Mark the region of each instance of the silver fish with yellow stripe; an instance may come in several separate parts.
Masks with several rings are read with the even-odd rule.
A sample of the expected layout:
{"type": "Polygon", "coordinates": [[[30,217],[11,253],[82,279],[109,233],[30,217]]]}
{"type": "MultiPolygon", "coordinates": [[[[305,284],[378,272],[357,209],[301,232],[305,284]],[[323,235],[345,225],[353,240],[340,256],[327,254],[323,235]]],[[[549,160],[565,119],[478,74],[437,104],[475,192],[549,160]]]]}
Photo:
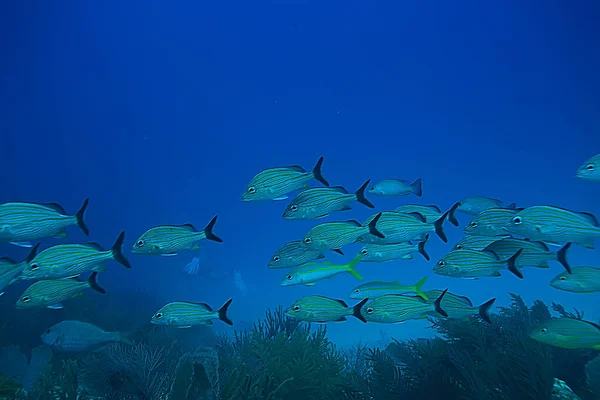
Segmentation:
{"type": "Polygon", "coordinates": [[[588,266],[577,266],[568,271],[563,272],[550,281],[550,286],[560,290],[576,293],[593,293],[600,292],[600,268],[588,266]]]}
{"type": "Polygon", "coordinates": [[[508,233],[505,228],[506,223],[520,210],[508,208],[491,208],[480,213],[462,230],[466,235],[477,236],[506,236],[508,233]]]}
{"type": "Polygon", "coordinates": [[[370,208],[374,208],[373,204],[365,197],[365,190],[371,180],[367,180],[354,194],[349,193],[345,188],[339,186],[322,188],[313,188],[302,191],[291,201],[284,211],[283,218],[289,220],[306,220],[324,217],[336,211],[343,211],[351,209],[350,204],[356,201],[361,203],[370,208]]]}
{"type": "Polygon", "coordinates": [[[361,258],[359,255],[347,264],[335,264],[329,261],[308,263],[294,268],[281,280],[280,285],[286,287],[296,285],[302,285],[311,286],[320,280],[332,278],[335,275],[342,273],[349,273],[358,279],[362,280],[364,278],[355,270],[355,266],[360,262],[361,258]]]}
{"type": "Polygon", "coordinates": [[[317,180],[326,186],[330,186],[321,171],[323,160],[322,156],[318,161],[313,170],[308,172],[301,167],[297,165],[267,169],[257,174],[250,182],[242,195],[242,201],[246,202],[270,200],[283,200],[288,198],[287,194],[296,190],[308,188],[307,182],[313,179],[317,180]]]}
{"type": "Polygon", "coordinates": [[[522,280],[523,275],[516,265],[517,260],[523,250],[521,249],[508,259],[502,260],[496,255],[492,253],[482,251],[466,250],[455,250],[450,252],[437,262],[433,269],[436,274],[450,277],[468,279],[476,279],[480,277],[496,277],[501,276],[500,270],[507,269],[522,280]]]}
{"type": "Polygon", "coordinates": [[[600,237],[600,226],[595,216],[589,213],[572,211],[567,209],[551,206],[534,206],[524,209],[516,214],[506,223],[504,227],[508,233],[533,240],[555,243],[559,243],[572,242],[588,248],[595,248],[594,241],[600,237]]]}
{"type": "Polygon", "coordinates": [[[505,238],[510,238],[510,235],[502,236],[487,236],[467,235],[462,239],[454,246],[452,250],[461,250],[466,249],[480,251],[484,250],[486,247],[492,243],[505,238]]]}
{"type": "Polygon", "coordinates": [[[219,310],[215,311],[206,303],[180,302],[172,302],[167,304],[158,310],[151,318],[151,323],[156,325],[169,326],[179,328],[188,328],[197,325],[212,325],[212,319],[218,319],[229,325],[234,325],[227,315],[228,308],[233,299],[229,299],[219,310]]]}
{"type": "Polygon", "coordinates": [[[591,322],[578,319],[564,317],[549,320],[544,322],[537,328],[532,331],[529,336],[533,339],[542,343],[557,347],[571,349],[591,349],[600,350],[600,326],[591,322]]]}
{"type": "Polygon", "coordinates": [[[68,215],[60,205],[55,203],[40,203],[12,202],[0,204],[0,242],[9,242],[12,244],[23,247],[32,247],[30,241],[36,241],[45,238],[61,238],[67,236],[66,228],[72,225],[76,225],[83,231],[86,236],[89,236],[89,231],[84,220],[84,214],[90,199],[86,199],[76,215],[68,215]]]}
{"type": "MultiPolygon", "coordinates": [[[[389,294],[403,294],[409,292],[413,292],[425,300],[429,300],[428,295],[422,291],[422,287],[428,278],[426,276],[413,285],[403,285],[396,281],[389,282],[385,281],[374,281],[363,284],[356,287],[349,293],[349,298],[354,299],[374,298],[389,294]]],[[[436,298],[440,295],[438,294],[436,298]]]]}
{"type": "MultiPolygon", "coordinates": [[[[275,252],[268,264],[268,268],[272,269],[281,268],[289,268],[302,265],[308,262],[325,258],[325,256],[321,250],[311,250],[303,245],[302,241],[298,240],[299,241],[292,241],[285,244],[275,252]]],[[[342,251],[338,249],[334,249],[333,251],[343,255],[342,251]]]]}
{"type": "Polygon", "coordinates": [[[373,235],[380,238],[386,238],[377,228],[377,224],[381,216],[381,212],[366,226],[361,225],[358,221],[352,220],[340,222],[329,222],[320,224],[312,228],[302,240],[303,245],[310,250],[328,250],[339,249],[347,245],[362,241],[366,235],[373,235]]]}
{"type": "MultiPolygon", "coordinates": [[[[471,300],[464,296],[457,295],[447,291],[441,302],[441,308],[448,314],[447,318],[457,319],[464,318],[473,315],[478,315],[483,320],[488,323],[492,323],[488,312],[496,300],[495,297],[478,306],[474,306],[471,300]]],[[[424,292],[431,299],[437,299],[444,291],[434,289],[424,292]]],[[[429,313],[430,316],[438,316],[436,311],[434,311],[429,313]]]]}
{"type": "Polygon", "coordinates": [[[52,309],[63,309],[62,302],[78,297],[83,296],[84,291],[90,288],[105,295],[106,291],[97,284],[97,272],[93,272],[87,281],[81,281],[74,279],[50,280],[42,280],[34,283],[27,288],[16,303],[16,308],[21,309],[45,307],[52,309]]]}
{"type": "Polygon", "coordinates": [[[360,249],[359,253],[362,257],[362,262],[384,262],[396,260],[412,260],[413,256],[412,253],[419,252],[428,262],[430,259],[425,247],[430,236],[426,234],[424,239],[417,244],[413,244],[410,242],[390,244],[367,244],[360,249]]]}
{"type": "Polygon", "coordinates": [[[441,302],[446,292],[443,292],[433,303],[426,301],[419,297],[391,294],[384,295],[370,300],[361,307],[361,313],[368,322],[391,323],[399,323],[415,319],[426,319],[432,311],[436,311],[441,316],[447,317],[449,315],[441,308],[441,302]]]}
{"type": "Polygon", "coordinates": [[[131,249],[134,254],[138,254],[160,256],[173,256],[177,255],[178,251],[187,250],[199,250],[200,248],[198,241],[206,239],[218,242],[224,241],[213,233],[213,229],[218,217],[216,215],[202,231],[198,231],[192,224],[176,225],[163,225],[151,228],[139,237],[131,249]]]}
{"type": "Polygon", "coordinates": [[[42,251],[26,264],[21,275],[21,280],[44,279],[55,279],[75,277],[83,273],[93,271],[102,272],[106,270],[104,263],[109,260],[115,260],[127,268],[131,268],[129,262],[122,253],[122,247],[124,239],[124,231],[119,236],[110,250],[104,250],[98,243],[78,244],[66,244],[56,245],[42,251]]]}
{"type": "Polygon", "coordinates": [[[516,262],[516,266],[519,268],[528,266],[540,268],[549,268],[548,261],[558,261],[569,272],[570,268],[567,258],[567,252],[572,243],[568,243],[557,251],[553,251],[543,242],[526,240],[515,238],[504,238],[488,245],[484,250],[495,254],[501,258],[506,259],[516,253],[519,249],[523,250],[516,262]]]}
{"type": "Polygon", "coordinates": [[[583,165],[581,165],[578,169],[575,175],[579,179],[591,181],[600,181],[600,153],[588,159],[583,165]]]}
{"type": "Polygon", "coordinates": [[[323,296],[315,295],[311,295],[302,298],[285,310],[286,315],[299,320],[307,322],[311,322],[322,323],[347,321],[346,316],[353,316],[365,323],[367,322],[360,312],[361,307],[366,303],[368,299],[364,299],[353,307],[349,307],[344,301],[323,296]]]}

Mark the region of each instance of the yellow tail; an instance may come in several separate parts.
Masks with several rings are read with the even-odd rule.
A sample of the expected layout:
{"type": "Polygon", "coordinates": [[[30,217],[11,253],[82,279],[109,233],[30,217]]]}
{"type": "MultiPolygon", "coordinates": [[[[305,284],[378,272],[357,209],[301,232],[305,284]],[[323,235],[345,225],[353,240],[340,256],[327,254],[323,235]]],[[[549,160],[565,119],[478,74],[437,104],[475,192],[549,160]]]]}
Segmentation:
{"type": "Polygon", "coordinates": [[[363,280],[364,278],[355,270],[355,266],[359,263],[363,255],[359,255],[347,264],[346,265],[348,272],[358,279],[363,280]]]}
{"type": "Polygon", "coordinates": [[[413,291],[419,296],[425,300],[429,300],[428,296],[421,290],[422,286],[423,286],[427,279],[427,276],[426,276],[416,283],[415,283],[413,287],[413,291]]]}

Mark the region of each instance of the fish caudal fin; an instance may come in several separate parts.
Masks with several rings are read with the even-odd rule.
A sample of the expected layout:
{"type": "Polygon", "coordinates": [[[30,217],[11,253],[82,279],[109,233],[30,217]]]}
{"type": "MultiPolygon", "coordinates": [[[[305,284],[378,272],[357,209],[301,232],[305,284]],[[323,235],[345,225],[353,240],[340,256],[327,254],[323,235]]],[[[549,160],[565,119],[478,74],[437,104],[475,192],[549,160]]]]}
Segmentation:
{"type": "Polygon", "coordinates": [[[416,180],[410,185],[411,191],[415,196],[420,197],[422,196],[422,180],[423,179],[419,178],[416,180]]]}
{"type": "Polygon", "coordinates": [[[322,166],[324,158],[320,157],[313,169],[312,172],[314,179],[320,182],[324,185],[328,187],[331,185],[328,182],[324,177],[322,173],[322,166]]]}
{"type": "Polygon", "coordinates": [[[430,299],[428,297],[421,289],[422,287],[427,280],[428,277],[425,277],[413,285],[413,291],[419,296],[426,301],[430,299]]]}
{"type": "Polygon", "coordinates": [[[445,213],[437,220],[434,223],[434,229],[436,233],[440,238],[443,242],[447,243],[448,241],[447,237],[443,229],[443,225],[446,219],[451,212],[453,210],[450,210],[445,213]]]}
{"type": "Polygon", "coordinates": [[[362,257],[362,255],[360,255],[356,257],[346,265],[347,269],[348,272],[355,277],[360,280],[361,280],[365,279],[355,270],[355,266],[359,263],[362,257]]]}
{"type": "Polygon", "coordinates": [[[508,270],[521,279],[525,278],[524,277],[522,273],[518,267],[516,265],[516,261],[521,254],[523,250],[524,249],[519,249],[516,253],[507,260],[506,261],[508,264],[508,270]]]}
{"type": "Polygon", "coordinates": [[[83,204],[76,214],[76,218],[78,227],[81,229],[86,236],[89,236],[89,230],[84,220],[84,215],[86,210],[89,203],[89,198],[86,198],[83,204]]]}
{"type": "Polygon", "coordinates": [[[365,298],[357,304],[352,308],[353,313],[352,315],[364,323],[367,323],[367,321],[361,313],[361,309],[364,304],[370,299],[366,298],[365,298]]]}
{"type": "Polygon", "coordinates": [[[429,234],[427,234],[423,240],[418,243],[418,252],[428,261],[430,261],[430,257],[426,251],[425,246],[427,243],[429,238],[429,234]]]}
{"type": "Polygon", "coordinates": [[[448,214],[448,218],[449,222],[455,226],[459,226],[459,222],[456,217],[455,215],[456,211],[461,204],[462,203],[458,202],[453,205],[448,214]]]}
{"type": "Polygon", "coordinates": [[[119,236],[111,248],[111,252],[113,259],[129,269],[131,266],[129,262],[125,257],[122,251],[122,248],[124,240],[125,233],[121,232],[119,236]]]}
{"type": "Polygon", "coordinates": [[[434,303],[435,311],[439,313],[441,315],[445,317],[448,317],[448,315],[446,311],[442,309],[441,304],[442,300],[446,293],[447,293],[448,289],[445,289],[441,294],[435,301],[434,303]]]}
{"type": "Polygon", "coordinates": [[[365,196],[365,191],[368,186],[370,182],[370,178],[355,192],[356,198],[357,196],[357,201],[365,205],[370,208],[375,208],[375,207],[365,196]]]}
{"type": "Polygon", "coordinates": [[[489,311],[492,306],[496,300],[496,298],[491,299],[480,306],[478,312],[481,319],[490,324],[492,323],[491,319],[490,318],[489,311]]]}
{"type": "Polygon", "coordinates": [[[382,213],[380,213],[368,224],[369,232],[370,234],[383,239],[385,236],[378,230],[376,226],[378,222],[382,215],[382,213]]]}
{"type": "Polygon", "coordinates": [[[227,313],[228,308],[232,302],[233,300],[234,299],[229,299],[218,311],[218,316],[220,320],[227,324],[232,326],[233,322],[228,318],[227,313]]]}
{"type": "Polygon", "coordinates": [[[37,243],[32,249],[27,256],[25,260],[26,263],[30,263],[36,256],[37,255],[37,251],[40,245],[40,243],[37,243]]]}
{"type": "Polygon", "coordinates": [[[567,252],[572,245],[572,243],[570,242],[564,245],[557,253],[557,261],[560,262],[567,272],[570,274],[572,273],[571,268],[569,264],[566,255],[567,257],[567,252]]]}
{"type": "Polygon", "coordinates": [[[214,216],[213,218],[207,225],[204,229],[204,232],[207,239],[217,242],[223,242],[223,240],[214,234],[212,231],[217,220],[218,216],[214,216]]]}
{"type": "Polygon", "coordinates": [[[101,288],[97,282],[97,280],[98,272],[94,271],[91,275],[87,282],[89,283],[90,288],[102,294],[106,294],[106,292],[102,287],[101,288]]]}

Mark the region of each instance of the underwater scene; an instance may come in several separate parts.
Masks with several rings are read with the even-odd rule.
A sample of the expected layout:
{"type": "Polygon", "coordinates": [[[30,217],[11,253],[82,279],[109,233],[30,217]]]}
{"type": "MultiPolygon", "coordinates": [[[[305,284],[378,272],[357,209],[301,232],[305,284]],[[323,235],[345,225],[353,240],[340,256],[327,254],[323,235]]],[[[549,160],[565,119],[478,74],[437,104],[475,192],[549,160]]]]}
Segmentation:
{"type": "Polygon", "coordinates": [[[547,1],[459,2],[265,0],[225,2],[136,0],[128,1],[6,2],[0,15],[3,48],[0,132],[0,399],[213,400],[600,400],[600,47],[600,3],[547,1]]]}

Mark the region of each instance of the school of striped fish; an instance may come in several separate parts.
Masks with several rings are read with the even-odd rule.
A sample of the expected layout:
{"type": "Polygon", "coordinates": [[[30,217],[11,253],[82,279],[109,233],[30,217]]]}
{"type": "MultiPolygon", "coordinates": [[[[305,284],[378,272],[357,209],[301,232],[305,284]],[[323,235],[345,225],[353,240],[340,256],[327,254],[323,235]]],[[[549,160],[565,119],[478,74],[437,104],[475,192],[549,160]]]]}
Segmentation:
{"type": "MultiPolygon", "coordinates": [[[[362,281],[361,264],[403,260],[410,261],[416,256],[432,262],[431,271],[440,276],[457,279],[481,279],[498,277],[508,272],[518,279],[526,279],[525,268],[549,268],[549,262],[559,262],[565,271],[549,279],[549,285],[558,290],[584,294],[600,292],[600,268],[593,266],[570,266],[568,259],[569,249],[575,245],[594,250],[596,239],[600,238],[600,224],[594,215],[550,205],[535,205],[526,207],[483,196],[465,197],[445,211],[435,205],[419,204],[403,204],[394,209],[376,212],[364,221],[341,219],[316,224],[304,235],[281,245],[274,253],[266,266],[274,271],[283,270],[280,282],[281,287],[300,285],[312,287],[320,281],[346,273],[362,281]],[[459,227],[459,213],[473,217],[463,228],[465,236],[441,259],[432,261],[426,249],[427,243],[434,238],[448,243],[445,230],[459,227]],[[343,255],[347,246],[356,244],[362,246],[348,263],[337,264],[327,259],[332,252],[343,255]]],[[[0,257],[0,297],[8,286],[20,281],[32,281],[15,304],[17,310],[32,308],[61,309],[67,301],[74,301],[88,291],[105,294],[98,278],[108,271],[107,265],[113,261],[127,268],[133,268],[123,251],[126,233],[122,232],[108,250],[97,243],[63,243],[40,249],[40,242],[47,238],[67,238],[67,229],[75,225],[87,236],[91,235],[84,218],[89,202],[87,198],[75,214],[69,214],[57,203],[8,202],[0,205],[0,242],[29,248],[29,254],[22,262],[0,257]]],[[[348,289],[348,296],[355,304],[321,294],[305,296],[284,309],[287,316],[303,321],[317,323],[340,322],[353,317],[365,323],[395,323],[428,318],[478,318],[484,323],[494,323],[489,313],[496,298],[475,306],[468,297],[440,288],[423,289],[427,282],[426,276],[413,284],[394,281],[370,281],[348,289]]],[[[372,184],[369,178],[354,192],[330,184],[324,177],[322,156],[311,171],[296,165],[264,169],[251,179],[240,197],[243,202],[284,201],[292,197],[281,215],[284,220],[312,220],[340,215],[341,211],[350,211],[356,202],[372,210],[376,207],[367,196],[423,196],[422,180],[384,179],[372,184]]],[[[214,233],[217,215],[201,231],[190,224],[153,226],[131,244],[132,255],[174,256],[183,251],[197,251],[203,240],[224,241],[214,233]]],[[[130,343],[126,336],[118,332],[107,332],[91,324],[78,321],[62,321],[46,329],[40,340],[55,351],[67,352],[96,351],[113,342],[130,343]]],[[[548,321],[530,333],[532,339],[558,347],[600,349],[600,326],[588,321],[563,317],[548,321]]],[[[216,319],[233,326],[227,312],[233,300],[229,299],[217,310],[205,303],[179,301],[168,303],[147,318],[152,324],[180,328],[212,324],[216,319]]],[[[575,173],[577,179],[600,182],[600,153],[586,161],[575,173]]]]}

